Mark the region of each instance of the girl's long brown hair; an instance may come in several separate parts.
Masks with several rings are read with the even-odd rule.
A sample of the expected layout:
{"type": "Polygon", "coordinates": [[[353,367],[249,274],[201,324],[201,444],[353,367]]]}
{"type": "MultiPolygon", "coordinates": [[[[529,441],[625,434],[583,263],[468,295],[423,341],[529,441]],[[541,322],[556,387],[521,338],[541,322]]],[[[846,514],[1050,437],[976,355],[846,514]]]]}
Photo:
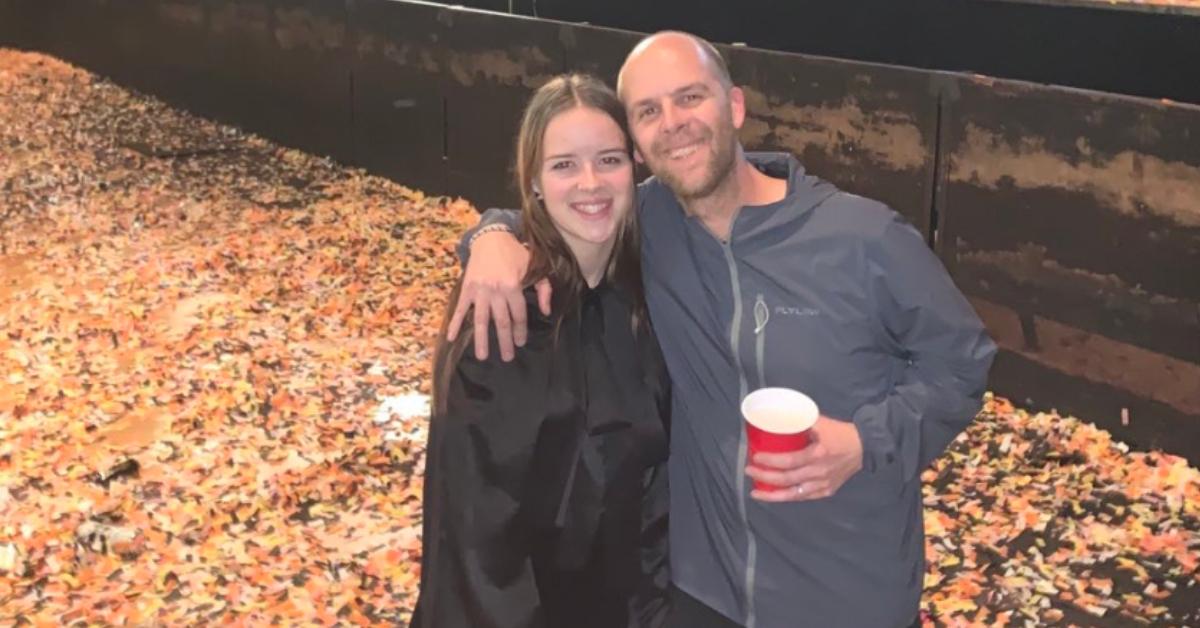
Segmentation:
{"type": "MultiPolygon", "coordinates": [[[[552,322],[556,337],[565,316],[578,306],[586,283],[573,254],[542,203],[534,193],[534,183],[542,167],[544,138],[547,127],[556,116],[575,107],[586,107],[600,111],[614,120],[625,137],[627,151],[632,159],[632,147],[625,110],[614,91],[597,78],[584,74],[572,73],[554,77],[535,92],[524,111],[516,145],[515,176],[522,203],[522,230],[531,254],[529,266],[523,281],[526,287],[543,278],[548,278],[553,288],[552,322]]],[[[631,326],[637,331],[647,322],[640,266],[640,243],[637,225],[636,208],[630,208],[618,228],[612,253],[605,274],[606,280],[630,300],[632,313],[631,326]]],[[[470,333],[460,333],[453,344],[445,340],[450,315],[456,307],[461,289],[461,279],[451,293],[434,357],[433,407],[435,415],[444,413],[447,387],[466,345],[474,336],[470,333]]],[[[463,320],[471,320],[469,313],[463,320]]]]}

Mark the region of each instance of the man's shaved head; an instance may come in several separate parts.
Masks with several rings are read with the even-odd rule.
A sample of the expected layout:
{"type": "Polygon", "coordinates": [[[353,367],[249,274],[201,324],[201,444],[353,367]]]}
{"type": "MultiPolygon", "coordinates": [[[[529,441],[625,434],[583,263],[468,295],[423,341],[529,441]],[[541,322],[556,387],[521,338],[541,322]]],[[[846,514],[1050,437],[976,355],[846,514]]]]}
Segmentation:
{"type": "Polygon", "coordinates": [[[628,55],[618,75],[617,82],[617,93],[623,100],[625,96],[622,89],[627,68],[644,56],[666,51],[676,54],[696,54],[724,90],[729,90],[733,85],[726,61],[713,44],[697,36],[677,31],[663,31],[648,36],[641,40],[628,55]]]}
{"type": "Polygon", "coordinates": [[[737,133],[744,121],[745,105],[743,92],[733,85],[725,62],[715,47],[707,41],[686,33],[667,31],[644,38],[629,54],[618,77],[618,93],[627,111],[638,157],[682,200],[706,198],[730,180],[740,149],[737,133]]]}

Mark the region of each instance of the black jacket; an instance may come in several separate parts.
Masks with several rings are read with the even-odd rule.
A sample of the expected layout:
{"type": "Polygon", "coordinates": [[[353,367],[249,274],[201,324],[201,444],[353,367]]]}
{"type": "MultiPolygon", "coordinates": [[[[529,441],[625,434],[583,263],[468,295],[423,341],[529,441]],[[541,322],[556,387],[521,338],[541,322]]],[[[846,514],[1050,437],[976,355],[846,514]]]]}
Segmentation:
{"type": "Polygon", "coordinates": [[[412,624],[413,628],[643,628],[660,626],[666,614],[667,568],[667,479],[669,383],[653,334],[632,330],[629,299],[603,283],[566,310],[556,341],[552,322],[539,314],[530,297],[528,342],[511,363],[500,362],[496,345],[487,361],[477,361],[467,346],[447,384],[445,413],[432,416],[426,466],[421,592],[412,624]]]}

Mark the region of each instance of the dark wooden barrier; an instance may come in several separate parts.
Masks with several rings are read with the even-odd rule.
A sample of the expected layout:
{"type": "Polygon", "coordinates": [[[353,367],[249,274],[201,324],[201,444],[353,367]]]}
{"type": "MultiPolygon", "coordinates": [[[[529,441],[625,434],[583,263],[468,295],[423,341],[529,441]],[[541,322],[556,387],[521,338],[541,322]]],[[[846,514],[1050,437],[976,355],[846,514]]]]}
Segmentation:
{"type": "MultiPolygon", "coordinates": [[[[216,119],[228,119],[238,101],[226,95],[217,86],[223,75],[234,75],[239,69],[231,68],[225,73],[216,59],[210,55],[212,35],[206,3],[199,0],[176,0],[158,3],[147,0],[128,0],[127,6],[142,5],[135,11],[130,10],[123,16],[126,35],[119,44],[121,55],[110,72],[104,73],[127,85],[158,96],[173,103],[185,103],[190,110],[216,119]]],[[[76,60],[86,67],[90,67],[86,59],[73,56],[69,60],[76,60]]]]}
{"type": "Polygon", "coordinates": [[[748,148],[788,151],[796,155],[808,170],[850,191],[886,202],[926,234],[930,232],[937,125],[937,98],[931,90],[933,78],[926,72],[735,47],[724,49],[735,81],[744,87],[750,112],[741,137],[748,148]]]}
{"type": "Polygon", "coordinates": [[[1157,5],[1119,0],[665,0],[607,0],[601,3],[578,0],[449,0],[445,3],[523,14],[641,32],[676,29],[695,33],[718,43],[742,42],[752,47],[946,71],[965,71],[1001,77],[1188,102],[1200,103],[1200,83],[1194,61],[1200,58],[1200,8],[1157,5]]]}
{"type": "Polygon", "coordinates": [[[356,145],[363,164],[373,170],[431,191],[466,196],[478,205],[516,206],[516,194],[512,182],[511,165],[520,114],[531,92],[550,77],[565,70],[559,24],[530,19],[504,18],[476,12],[451,10],[439,6],[370,0],[358,0],[351,5],[354,37],[356,145]]]}
{"type": "MultiPolygon", "coordinates": [[[[750,112],[741,137],[748,148],[793,151],[810,171],[856,193],[886,201],[929,235],[957,282],[972,300],[1003,349],[993,372],[993,389],[1026,405],[1078,413],[1140,447],[1159,447],[1200,461],[1200,108],[1065,89],[735,47],[723,47],[736,82],[744,85],[750,112]]],[[[185,108],[262,134],[280,143],[327,155],[432,193],[461,195],[479,206],[516,206],[510,168],[518,116],[530,92],[547,78],[566,69],[588,71],[611,81],[638,33],[472,11],[435,4],[378,0],[0,0],[0,41],[48,52],[185,108]]]]}
{"type": "Polygon", "coordinates": [[[429,49],[427,34],[439,32],[438,17],[440,11],[397,3],[373,2],[352,2],[350,18],[355,37],[352,56],[354,131],[355,156],[357,163],[376,173],[432,193],[443,193],[449,190],[446,173],[449,156],[446,144],[448,103],[443,91],[442,65],[429,49]],[[413,46],[424,46],[424,55],[413,46]]]}
{"type": "Polygon", "coordinates": [[[1020,83],[963,78],[956,80],[944,101],[938,206],[941,219],[939,250],[959,286],[969,295],[1004,350],[993,375],[994,388],[1037,407],[1053,406],[1088,417],[1134,444],[1180,451],[1200,449],[1200,108],[1020,83]]]}
{"type": "Polygon", "coordinates": [[[226,110],[220,119],[247,120],[246,126],[272,138],[288,137],[287,145],[349,161],[353,160],[350,51],[351,39],[345,3],[326,0],[191,0],[190,4],[203,4],[208,14],[208,35],[204,50],[212,67],[220,69],[210,74],[206,86],[232,96],[212,105],[226,110]]]}
{"type": "Polygon", "coordinates": [[[18,48],[37,48],[36,42],[32,41],[32,34],[37,31],[31,20],[32,13],[22,0],[0,0],[0,46],[18,48]]]}
{"type": "Polygon", "coordinates": [[[15,3],[23,14],[16,39],[27,47],[47,52],[202,115],[233,123],[304,150],[353,162],[348,34],[345,4],[326,0],[43,0],[15,3]]]}
{"type": "Polygon", "coordinates": [[[95,0],[48,0],[39,3],[17,2],[16,11],[23,14],[22,25],[31,28],[30,32],[21,34],[21,38],[35,48],[69,60],[86,57],[90,60],[87,68],[122,81],[137,72],[125,70],[127,42],[137,19],[131,14],[139,12],[128,4],[112,5],[95,0]]]}

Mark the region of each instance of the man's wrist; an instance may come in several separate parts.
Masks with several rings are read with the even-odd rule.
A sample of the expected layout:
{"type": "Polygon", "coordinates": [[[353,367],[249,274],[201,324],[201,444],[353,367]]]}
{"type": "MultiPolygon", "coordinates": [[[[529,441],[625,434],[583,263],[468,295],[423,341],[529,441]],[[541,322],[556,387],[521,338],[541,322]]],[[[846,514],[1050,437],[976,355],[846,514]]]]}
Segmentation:
{"type": "Polygon", "coordinates": [[[478,239],[482,236],[491,233],[503,232],[515,237],[515,233],[507,224],[501,223],[491,223],[478,228],[469,238],[467,244],[467,249],[470,250],[478,239]]]}

